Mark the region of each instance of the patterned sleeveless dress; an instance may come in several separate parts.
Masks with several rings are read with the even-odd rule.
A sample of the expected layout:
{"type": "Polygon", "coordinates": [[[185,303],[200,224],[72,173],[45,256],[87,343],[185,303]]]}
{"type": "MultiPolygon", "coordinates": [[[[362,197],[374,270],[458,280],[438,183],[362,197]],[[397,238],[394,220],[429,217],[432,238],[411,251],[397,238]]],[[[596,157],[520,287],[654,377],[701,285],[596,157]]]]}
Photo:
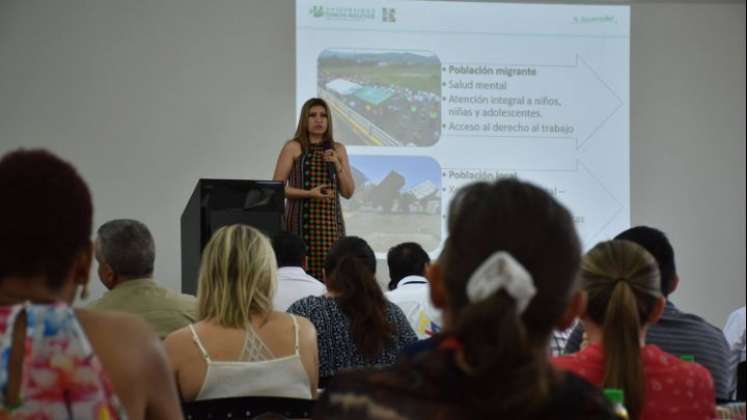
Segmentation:
{"type": "Polygon", "coordinates": [[[320,144],[312,144],[309,149],[295,160],[288,179],[288,185],[295,188],[309,190],[321,184],[330,185],[336,193],[334,200],[288,199],[286,209],[286,230],[299,236],[306,242],[308,254],[308,273],[321,281],[325,257],[328,250],[338,239],[345,236],[345,228],[339,199],[337,177],[330,178],[327,163],[323,159],[324,147],[320,144]]]}
{"type": "Polygon", "coordinates": [[[126,414],[118,398],[114,395],[112,386],[92,348],[72,308],[65,304],[36,304],[27,303],[0,307],[0,404],[0,419],[99,419],[103,420],[126,419],[126,414]],[[9,406],[5,400],[9,378],[9,360],[15,323],[21,313],[26,313],[26,332],[19,399],[19,405],[9,406]]]}

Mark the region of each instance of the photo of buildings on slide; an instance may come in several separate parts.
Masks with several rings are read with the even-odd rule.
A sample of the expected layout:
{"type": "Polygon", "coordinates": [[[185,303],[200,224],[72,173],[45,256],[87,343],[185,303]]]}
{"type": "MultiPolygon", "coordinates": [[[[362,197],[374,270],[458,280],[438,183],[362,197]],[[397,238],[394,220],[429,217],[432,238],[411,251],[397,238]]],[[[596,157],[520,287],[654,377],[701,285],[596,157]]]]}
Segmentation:
{"type": "Polygon", "coordinates": [[[356,185],[356,192],[350,200],[342,200],[347,234],[365,237],[376,253],[386,253],[390,247],[402,242],[411,241],[419,242],[427,252],[435,250],[441,242],[441,172],[439,164],[430,157],[350,155],[350,163],[356,185]]]}
{"type": "Polygon", "coordinates": [[[318,95],[327,100],[332,109],[335,137],[344,143],[352,145],[387,146],[431,146],[439,140],[441,129],[441,63],[434,53],[420,51],[383,51],[327,49],[318,56],[318,95]]]}

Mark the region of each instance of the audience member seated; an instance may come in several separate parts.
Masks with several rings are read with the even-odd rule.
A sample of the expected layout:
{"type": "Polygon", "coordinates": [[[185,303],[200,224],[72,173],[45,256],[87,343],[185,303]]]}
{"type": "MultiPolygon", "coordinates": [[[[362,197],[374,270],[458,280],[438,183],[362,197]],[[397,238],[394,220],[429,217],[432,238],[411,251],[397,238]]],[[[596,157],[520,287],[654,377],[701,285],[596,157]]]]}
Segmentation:
{"type": "Polygon", "coordinates": [[[144,321],[128,314],[102,313],[70,307],[77,294],[86,295],[92,257],[91,231],[92,223],[92,200],[87,185],[72,166],[46,151],[34,150],[18,150],[0,158],[0,241],[3,251],[0,255],[0,406],[1,419],[144,419],[176,419],[181,417],[176,389],[161,342],[144,321]]]}
{"type": "MultiPolygon", "coordinates": [[[[680,280],[677,275],[673,248],[664,233],[651,227],[639,226],[627,230],[617,235],[614,239],[631,241],[641,246],[653,256],[657,262],[661,276],[661,291],[667,301],[664,311],[660,319],[648,329],[645,341],[649,344],[655,344],[665,352],[678,356],[693,355],[695,360],[709,370],[714,380],[716,397],[721,400],[729,399],[730,374],[728,368],[728,345],[721,330],[696,315],[680,311],[672,302],[669,295],[676,290],[680,280]]],[[[579,325],[569,338],[565,354],[574,353],[581,348],[584,332],[582,324],[579,325]]]]}
{"type": "Polygon", "coordinates": [[[517,419],[528,420],[551,419],[614,419],[611,408],[598,389],[576,376],[556,371],[547,356],[548,341],[554,327],[565,328],[574,320],[584,299],[572,289],[580,258],[580,246],[571,215],[550,194],[529,184],[515,180],[504,179],[495,183],[475,183],[459,190],[450,204],[447,237],[442,253],[427,271],[434,304],[443,309],[444,331],[432,340],[432,348],[410,357],[404,356],[396,366],[388,369],[339,375],[325,391],[316,407],[315,419],[517,419]]]}
{"type": "Polygon", "coordinates": [[[737,367],[739,363],[745,361],[746,341],[745,330],[746,322],[746,313],[745,305],[730,314],[723,331],[730,349],[729,363],[730,381],[730,396],[733,397],[737,387],[737,367]]]}
{"type": "Polygon", "coordinates": [[[290,306],[288,312],[308,318],[315,325],[318,335],[319,357],[319,373],[322,383],[342,369],[373,366],[381,367],[393,364],[404,347],[418,339],[401,310],[385,298],[375,278],[376,260],[373,250],[363,239],[356,237],[346,237],[337,241],[327,254],[324,266],[325,280],[328,291],[323,297],[311,296],[301,299],[290,306]]]}
{"type": "Polygon", "coordinates": [[[153,271],[155,256],[155,245],[151,234],[145,225],[135,220],[120,219],[107,222],[98,229],[94,247],[94,255],[98,265],[98,276],[103,285],[109,290],[99,299],[89,304],[88,309],[121,311],[140,316],[153,327],[160,338],[164,338],[171,332],[195,321],[195,298],[160,286],[153,280],[153,271]]]}
{"type": "Polygon", "coordinates": [[[574,372],[601,388],[617,388],[623,391],[627,410],[632,420],[711,419],[715,414],[715,400],[713,382],[710,373],[698,363],[684,361],[676,356],[664,352],[657,346],[643,342],[648,325],[655,323],[662,313],[666,302],[660,291],[660,276],[656,260],[641,246],[625,240],[615,240],[598,244],[583,259],[581,269],[582,288],[587,292],[587,310],[582,319],[591,344],[579,352],[554,359],[556,366],[574,372]]]}
{"type": "Polygon", "coordinates": [[[307,250],[304,241],[298,236],[289,232],[281,232],[272,238],[272,244],[276,257],[278,268],[277,290],[273,300],[274,309],[280,311],[286,311],[291,304],[300,299],[307,296],[320,296],[326,293],[326,288],[322,282],[306,273],[307,265],[307,250]]]}
{"type": "Polygon", "coordinates": [[[257,230],[245,225],[234,225],[220,228],[209,241],[203,252],[198,281],[197,305],[199,321],[169,335],[164,341],[182,398],[187,401],[246,396],[269,396],[310,399],[316,396],[318,363],[315,330],[310,321],[272,310],[272,297],[275,290],[277,269],[274,253],[269,240],[257,230]]]}
{"type": "Polygon", "coordinates": [[[412,328],[420,339],[425,339],[441,331],[441,312],[433,306],[430,299],[430,289],[425,274],[426,268],[430,262],[429,256],[419,244],[411,242],[406,242],[391,248],[387,255],[390,280],[389,287],[390,291],[386,293],[386,297],[400,307],[407,318],[412,328]]]}
{"type": "Polygon", "coordinates": [[[564,330],[554,330],[551,336],[549,352],[551,356],[560,356],[565,354],[565,349],[568,341],[575,328],[577,322],[573,322],[570,327],[564,330]]]}

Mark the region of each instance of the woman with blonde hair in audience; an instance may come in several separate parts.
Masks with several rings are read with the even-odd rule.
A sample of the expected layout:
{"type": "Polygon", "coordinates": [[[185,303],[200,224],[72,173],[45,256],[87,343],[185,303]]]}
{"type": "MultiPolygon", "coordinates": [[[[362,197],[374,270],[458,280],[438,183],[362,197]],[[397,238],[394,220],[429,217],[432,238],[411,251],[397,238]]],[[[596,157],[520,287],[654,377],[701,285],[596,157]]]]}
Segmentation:
{"type": "Polygon", "coordinates": [[[710,373],[699,364],[685,361],[662,351],[657,346],[644,344],[647,327],[658,320],[666,303],[660,289],[660,275],[656,260],[642,247],[632,242],[620,240],[599,243],[583,257],[581,269],[582,287],[588,297],[587,309],[582,319],[591,344],[579,352],[554,359],[555,365],[578,374],[594,384],[604,388],[617,388],[623,391],[627,410],[632,420],[681,420],[694,419],[704,420],[713,418],[715,407],[714,385],[710,373]]]}
{"type": "Polygon", "coordinates": [[[308,320],[272,310],[272,302],[275,291],[277,270],[274,252],[268,239],[256,229],[245,225],[233,225],[220,228],[209,241],[203,252],[198,283],[197,301],[199,322],[170,334],[165,343],[183,400],[187,401],[244,396],[269,396],[310,399],[316,397],[318,364],[315,328],[308,320]]]}
{"type": "Polygon", "coordinates": [[[433,304],[444,311],[444,332],[418,353],[404,357],[395,367],[383,370],[340,375],[325,392],[317,406],[315,418],[332,419],[524,419],[613,419],[611,408],[599,391],[578,377],[556,371],[547,356],[548,344],[553,327],[567,328],[574,318],[581,300],[573,291],[580,258],[579,242],[570,213],[544,190],[517,180],[504,179],[495,183],[475,183],[461,189],[450,203],[447,238],[441,255],[428,269],[433,304]]]}
{"type": "Polygon", "coordinates": [[[399,307],[386,299],[376,280],[376,261],[375,254],[366,241],[358,237],[349,236],[338,240],[328,252],[324,265],[325,281],[328,291],[324,296],[311,296],[298,300],[289,307],[288,311],[310,319],[318,331],[320,363],[320,376],[324,382],[342,369],[369,367],[383,367],[393,364],[404,347],[416,341],[416,336],[405,316],[399,307]]]}
{"type": "Polygon", "coordinates": [[[127,314],[98,312],[71,307],[78,293],[84,298],[87,293],[93,247],[90,239],[93,208],[90,192],[85,182],[70,164],[43,150],[18,150],[5,155],[0,161],[0,246],[0,374],[0,419],[176,419],[181,417],[176,387],[169,371],[165,353],[158,336],[142,319],[127,314]]]}

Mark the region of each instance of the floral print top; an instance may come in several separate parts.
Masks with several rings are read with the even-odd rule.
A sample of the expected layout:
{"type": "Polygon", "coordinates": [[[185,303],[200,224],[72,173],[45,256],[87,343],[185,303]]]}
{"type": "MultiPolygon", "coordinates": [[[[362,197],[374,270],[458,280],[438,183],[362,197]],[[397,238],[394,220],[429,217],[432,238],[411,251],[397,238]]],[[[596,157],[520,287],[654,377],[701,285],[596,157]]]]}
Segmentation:
{"type": "Polygon", "coordinates": [[[63,303],[47,304],[36,304],[27,303],[9,306],[0,306],[0,420],[11,419],[15,420],[26,419],[42,420],[51,419],[96,419],[103,420],[126,419],[126,414],[118,398],[114,395],[112,386],[92,348],[72,308],[63,303]],[[19,404],[10,407],[6,402],[9,366],[14,326],[19,315],[26,312],[26,331],[24,345],[19,404]]]}
{"type": "MultiPolygon", "coordinates": [[[[649,344],[642,348],[641,355],[645,378],[645,399],[640,420],[709,420],[715,417],[715,399],[714,383],[709,371],[699,364],[685,361],[663,351],[655,345],[649,344]]],[[[554,358],[555,367],[575,373],[598,387],[603,383],[605,356],[602,344],[597,342],[576,353],[565,356],[554,358]]]]}

